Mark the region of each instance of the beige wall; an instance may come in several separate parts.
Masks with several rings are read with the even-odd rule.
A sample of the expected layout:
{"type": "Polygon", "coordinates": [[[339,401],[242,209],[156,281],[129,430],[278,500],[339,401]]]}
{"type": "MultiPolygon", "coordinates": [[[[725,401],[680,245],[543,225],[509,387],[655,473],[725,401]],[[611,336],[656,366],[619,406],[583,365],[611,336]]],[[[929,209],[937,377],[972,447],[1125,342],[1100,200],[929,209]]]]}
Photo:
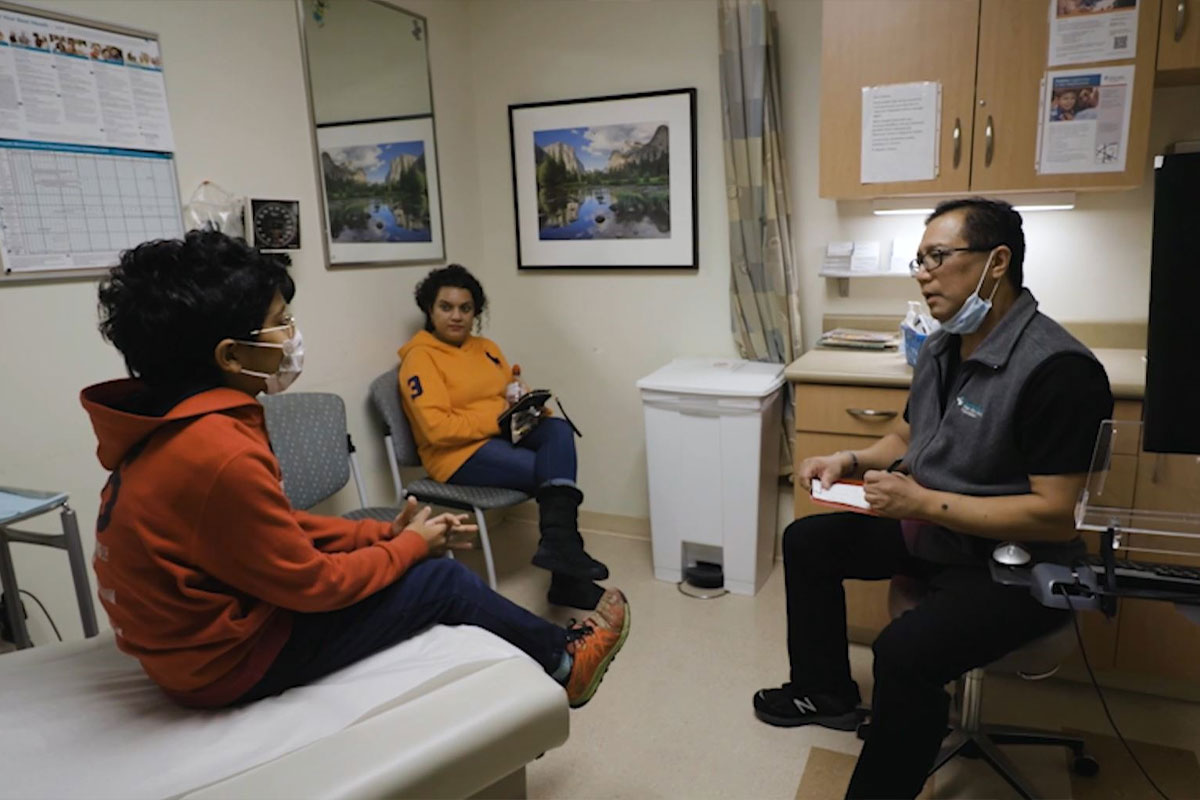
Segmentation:
{"type": "MultiPolygon", "coordinates": [[[[87,0],[36,4],[84,17],[142,28],[160,34],[181,188],[185,201],[200,180],[211,179],[233,193],[299,199],[305,248],[295,254],[293,272],[299,288],[294,308],[305,333],[307,361],[299,389],[338,392],[348,401],[351,431],[360,446],[372,500],[390,500],[390,485],[380,443],[368,441],[365,397],[368,380],[395,362],[395,348],[420,324],[411,297],[415,283],[426,270],[421,267],[326,270],[320,248],[316,176],[309,136],[295,7],[292,0],[177,0],[161,2],[87,0]]],[[[84,282],[0,286],[0,403],[0,484],[68,490],[79,516],[89,556],[100,488],[106,478],[94,456],[95,440],[76,397],[82,386],[125,374],[116,352],[96,332],[96,283],[84,282]]],[[[407,4],[430,20],[439,145],[448,149],[441,161],[447,256],[470,264],[478,260],[476,185],[470,78],[461,55],[467,50],[464,5],[456,0],[431,0],[407,4]]],[[[66,636],[80,634],[64,554],[17,546],[16,561],[23,587],[41,596],[66,636]]],[[[53,638],[35,605],[27,603],[35,642],[53,638]]],[[[345,490],[329,506],[349,508],[353,493],[345,490]]]]}
{"type": "MultiPolygon", "coordinates": [[[[493,305],[486,330],[534,383],[556,389],[586,436],[579,444],[586,509],[636,517],[648,515],[641,407],[633,382],[675,356],[734,353],[729,331],[727,254],[715,0],[408,0],[399,4],[428,17],[448,258],[469,265],[484,281],[493,305]],[[515,257],[507,104],[688,86],[698,88],[701,269],[695,272],[517,273],[515,257]]],[[[171,2],[55,1],[40,5],[160,33],[184,199],[206,177],[237,193],[300,199],[306,247],[296,255],[297,303],[309,353],[300,389],[337,392],[346,398],[373,500],[386,501],[389,487],[380,445],[368,439],[364,386],[393,361],[395,346],[420,324],[410,294],[425,267],[326,270],[318,244],[317,187],[307,123],[293,0],[175,0],[171,2]]],[[[4,413],[0,415],[0,483],[70,491],[87,540],[105,475],[95,461],[93,436],[76,399],[82,385],[123,374],[117,355],[96,335],[95,282],[0,286],[0,367],[4,413]]],[[[890,238],[914,220],[873,218],[861,205],[833,203],[816,197],[820,6],[818,0],[776,0],[781,29],[784,99],[807,342],[813,341],[823,312],[898,313],[915,291],[906,281],[857,281],[845,299],[816,274],[821,248],[830,238],[890,238]]],[[[1071,320],[1137,320],[1146,317],[1151,198],[1150,184],[1135,192],[1082,196],[1077,212],[1030,215],[1028,281],[1052,315],[1071,320]]],[[[63,556],[22,548],[17,557],[23,586],[41,595],[67,636],[79,634],[63,556]]],[[[1200,138],[1200,89],[1171,89],[1157,93],[1153,146],[1175,138],[1200,138]]],[[[49,631],[34,606],[29,607],[35,641],[48,641],[49,631]]],[[[345,510],[353,500],[345,491],[328,508],[345,510]]]]}
{"type": "Polygon", "coordinates": [[[590,511],[648,517],[642,418],[636,380],[680,355],[732,355],[735,351],[729,332],[727,221],[725,211],[715,4],[691,1],[636,3],[549,2],[478,2],[472,6],[470,56],[475,83],[481,261],[470,265],[485,283],[492,308],[486,332],[500,343],[510,361],[521,363],[527,381],[556,390],[585,437],[579,440],[580,480],[590,511]],[[517,270],[507,105],[511,104],[693,86],[697,88],[700,257],[699,271],[537,272],[517,270]]]}

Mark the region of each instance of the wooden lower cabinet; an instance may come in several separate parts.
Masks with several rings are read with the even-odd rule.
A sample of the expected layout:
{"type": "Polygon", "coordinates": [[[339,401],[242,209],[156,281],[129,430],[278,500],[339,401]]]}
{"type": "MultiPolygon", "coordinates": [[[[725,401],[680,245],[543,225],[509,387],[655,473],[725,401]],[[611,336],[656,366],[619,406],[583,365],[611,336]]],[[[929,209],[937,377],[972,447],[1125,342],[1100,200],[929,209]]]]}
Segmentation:
{"type": "Polygon", "coordinates": [[[1164,677],[1200,683],[1200,625],[1184,616],[1171,604],[1158,601],[1122,599],[1119,610],[1119,634],[1115,664],[1117,670],[1145,676],[1164,677]]]}
{"type": "MultiPolygon", "coordinates": [[[[1168,602],[1125,599],[1120,602],[1118,618],[1120,622],[1115,665],[1118,670],[1146,676],[1165,677],[1200,684],[1200,625],[1190,620],[1168,602]]],[[[1138,458],[1134,507],[1140,510],[1196,513],[1200,508],[1200,458],[1190,455],[1165,455],[1141,453],[1138,458]]],[[[1200,566],[1200,541],[1138,533],[1132,540],[1134,547],[1182,551],[1196,555],[1177,556],[1154,553],[1132,553],[1129,557],[1139,560],[1200,566]]]]}
{"type": "MultiPolygon", "coordinates": [[[[1119,618],[1108,619],[1104,614],[1088,612],[1078,614],[1081,632],[1089,662],[1094,670],[1109,670],[1115,665],[1119,618]]],[[[1137,456],[1132,454],[1115,454],[1101,492],[1092,499],[1093,504],[1121,508],[1130,507],[1134,499],[1137,468],[1137,456]]],[[[1073,676],[1087,679],[1083,656],[1076,650],[1063,665],[1065,671],[1073,676]]],[[[1098,553],[1100,549],[1100,534],[1084,531],[1083,538],[1090,553],[1098,553]]]]}

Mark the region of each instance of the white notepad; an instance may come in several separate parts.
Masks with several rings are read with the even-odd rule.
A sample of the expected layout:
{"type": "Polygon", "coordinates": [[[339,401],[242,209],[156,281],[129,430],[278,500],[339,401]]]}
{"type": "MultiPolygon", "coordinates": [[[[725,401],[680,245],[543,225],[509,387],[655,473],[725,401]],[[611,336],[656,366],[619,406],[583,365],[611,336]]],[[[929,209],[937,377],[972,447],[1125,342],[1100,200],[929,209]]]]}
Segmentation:
{"type": "Polygon", "coordinates": [[[844,483],[838,482],[825,489],[819,480],[814,480],[811,485],[811,495],[814,499],[859,508],[868,511],[870,507],[865,498],[864,486],[858,484],[844,483]]]}

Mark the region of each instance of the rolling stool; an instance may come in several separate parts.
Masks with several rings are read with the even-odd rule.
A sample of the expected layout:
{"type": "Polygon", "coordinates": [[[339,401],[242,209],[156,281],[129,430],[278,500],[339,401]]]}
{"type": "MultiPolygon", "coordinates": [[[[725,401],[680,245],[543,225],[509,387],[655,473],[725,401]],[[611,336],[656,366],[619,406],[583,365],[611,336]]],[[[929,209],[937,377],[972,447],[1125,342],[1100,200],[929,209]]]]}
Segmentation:
{"type": "MultiPolygon", "coordinates": [[[[1076,774],[1089,777],[1098,774],[1099,763],[1085,751],[1085,740],[1056,732],[1002,725],[984,724],[981,719],[983,681],[986,668],[974,668],[960,678],[955,696],[960,715],[958,723],[952,727],[929,773],[933,774],[954,757],[982,758],[1026,800],[1033,800],[1038,796],[998,745],[1046,745],[1068,747],[1073,753],[1071,768],[1076,774]]],[[[1074,625],[1069,623],[1022,646],[989,665],[986,669],[1014,673],[1027,680],[1041,680],[1055,675],[1062,661],[1076,648],[1074,625]]],[[[890,616],[894,619],[918,604],[929,588],[923,581],[907,576],[900,575],[892,577],[888,600],[890,616]]],[[[870,722],[862,722],[858,729],[859,739],[865,739],[870,722]]],[[[861,713],[869,714],[869,710],[860,709],[861,713]]]]}
{"type": "Polygon", "coordinates": [[[14,542],[59,548],[67,552],[85,636],[90,638],[99,634],[75,512],[68,506],[68,494],[0,487],[0,588],[4,590],[8,625],[18,649],[33,647],[26,626],[14,567],[9,546],[10,542],[14,542]],[[15,530],[9,525],[52,511],[59,507],[63,534],[46,534],[15,530]]]}

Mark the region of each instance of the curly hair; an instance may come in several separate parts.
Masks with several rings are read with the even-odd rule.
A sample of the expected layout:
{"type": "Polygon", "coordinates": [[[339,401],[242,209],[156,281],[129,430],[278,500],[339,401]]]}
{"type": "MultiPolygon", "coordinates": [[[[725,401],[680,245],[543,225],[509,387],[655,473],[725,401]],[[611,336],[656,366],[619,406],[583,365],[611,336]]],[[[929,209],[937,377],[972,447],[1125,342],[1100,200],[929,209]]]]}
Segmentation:
{"type": "Polygon", "coordinates": [[[462,288],[471,293],[475,309],[475,317],[478,325],[481,321],[481,317],[487,306],[487,299],[481,283],[461,264],[451,264],[445,267],[432,270],[416,287],[414,293],[416,303],[425,316],[425,331],[434,332],[431,315],[439,290],[443,288],[462,288]]]}
{"type": "Polygon", "coordinates": [[[220,384],[220,373],[214,359],[214,348],[223,338],[249,338],[252,331],[261,326],[277,290],[289,302],[296,289],[287,269],[290,258],[261,253],[243,241],[215,231],[189,231],[183,239],[148,241],[122,253],[119,263],[99,286],[100,333],[122,353],[129,374],[152,386],[199,380],[220,384]]]}

